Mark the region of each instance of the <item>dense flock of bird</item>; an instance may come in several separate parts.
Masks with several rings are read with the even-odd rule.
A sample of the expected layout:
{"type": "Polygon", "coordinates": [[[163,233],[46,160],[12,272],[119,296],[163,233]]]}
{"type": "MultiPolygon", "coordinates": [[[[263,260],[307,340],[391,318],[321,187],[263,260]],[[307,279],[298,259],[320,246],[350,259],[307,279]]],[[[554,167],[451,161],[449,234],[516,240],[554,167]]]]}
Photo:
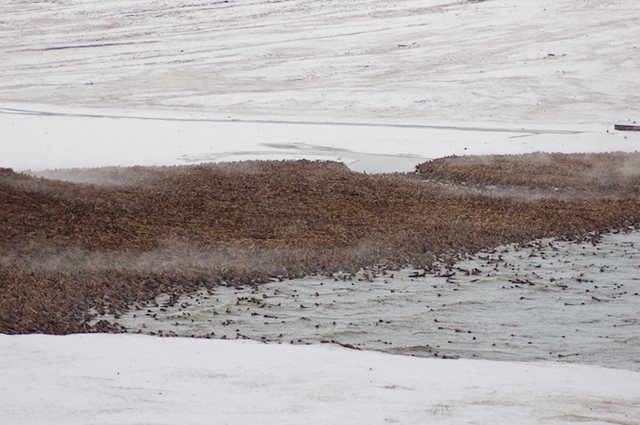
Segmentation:
{"type": "Polygon", "coordinates": [[[172,305],[183,295],[224,285],[257,285],[315,274],[354,273],[362,269],[390,274],[404,266],[412,266],[426,273],[437,273],[435,264],[452,265],[462,256],[508,243],[523,243],[544,237],[598,241],[599,233],[631,229],[640,223],[639,156],[635,154],[551,155],[537,154],[533,156],[451,157],[422,164],[411,175],[370,175],[352,172],[338,162],[266,161],[172,167],[142,167],[52,171],[44,178],[0,169],[0,333],[122,331],[116,319],[131,308],[153,302],[160,293],[166,295],[172,305]],[[522,196],[500,196],[499,188],[516,188],[522,196]],[[94,320],[107,312],[114,320],[94,320]],[[536,196],[526,197],[527,190],[538,191],[536,196]]]}

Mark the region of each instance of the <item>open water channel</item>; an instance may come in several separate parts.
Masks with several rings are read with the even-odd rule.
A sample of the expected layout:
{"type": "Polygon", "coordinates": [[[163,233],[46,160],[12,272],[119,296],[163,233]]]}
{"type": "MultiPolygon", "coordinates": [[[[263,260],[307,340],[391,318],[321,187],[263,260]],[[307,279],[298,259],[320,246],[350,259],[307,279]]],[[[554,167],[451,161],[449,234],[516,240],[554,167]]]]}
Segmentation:
{"type": "Polygon", "coordinates": [[[456,357],[522,361],[549,360],[590,364],[640,371],[640,231],[607,235],[597,244],[547,240],[539,240],[525,246],[505,246],[491,252],[480,253],[434,274],[412,269],[358,273],[273,282],[256,287],[220,287],[181,298],[177,304],[168,307],[166,297],[158,297],[157,304],[132,310],[116,320],[130,331],[155,334],[220,338],[247,338],[274,343],[336,343],[357,348],[420,356],[456,357]]]}

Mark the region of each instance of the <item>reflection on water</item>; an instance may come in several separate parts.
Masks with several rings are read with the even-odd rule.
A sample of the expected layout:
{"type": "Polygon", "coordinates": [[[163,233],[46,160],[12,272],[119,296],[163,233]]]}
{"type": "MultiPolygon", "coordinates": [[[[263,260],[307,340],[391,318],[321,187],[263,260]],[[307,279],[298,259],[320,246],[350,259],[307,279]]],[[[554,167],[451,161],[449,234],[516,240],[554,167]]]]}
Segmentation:
{"type": "Polygon", "coordinates": [[[598,245],[543,240],[518,249],[511,247],[477,255],[435,275],[426,275],[414,270],[360,273],[353,276],[316,277],[266,284],[256,288],[224,287],[183,298],[174,306],[165,306],[166,298],[158,297],[158,305],[133,311],[117,320],[131,331],[222,338],[248,338],[272,342],[314,343],[333,341],[361,348],[416,355],[529,361],[552,360],[592,364],[640,371],[640,232],[607,235],[598,245]]]}

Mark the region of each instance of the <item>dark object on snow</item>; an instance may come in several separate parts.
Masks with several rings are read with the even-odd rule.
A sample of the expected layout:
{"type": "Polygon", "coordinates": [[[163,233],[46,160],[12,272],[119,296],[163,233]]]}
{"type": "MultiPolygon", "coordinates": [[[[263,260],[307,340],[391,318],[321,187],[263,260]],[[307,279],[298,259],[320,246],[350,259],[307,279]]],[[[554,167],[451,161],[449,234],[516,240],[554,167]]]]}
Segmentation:
{"type": "Polygon", "coordinates": [[[622,131],[640,131],[640,125],[619,124],[618,124],[614,125],[615,130],[622,131]]]}

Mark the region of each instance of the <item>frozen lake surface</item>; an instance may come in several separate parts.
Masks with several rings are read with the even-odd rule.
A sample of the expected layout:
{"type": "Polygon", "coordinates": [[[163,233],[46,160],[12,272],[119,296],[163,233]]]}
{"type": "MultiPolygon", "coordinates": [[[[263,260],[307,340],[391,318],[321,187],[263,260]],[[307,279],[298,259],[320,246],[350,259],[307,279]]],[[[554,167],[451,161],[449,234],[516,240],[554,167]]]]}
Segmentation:
{"type": "Polygon", "coordinates": [[[93,109],[76,111],[44,107],[29,109],[0,107],[0,131],[9,143],[0,144],[0,166],[13,168],[17,171],[80,167],[192,164],[202,162],[289,159],[330,160],[342,162],[354,171],[373,173],[414,171],[416,165],[429,159],[452,155],[515,154],[541,151],[570,153],[579,152],[640,151],[640,133],[608,131],[607,126],[532,126],[525,128],[514,124],[497,126],[484,123],[466,123],[462,125],[439,125],[424,121],[420,124],[386,123],[374,118],[360,121],[317,121],[239,120],[217,119],[207,114],[187,114],[176,112],[165,114],[104,113],[93,109]]]}
{"type": "Polygon", "coordinates": [[[134,310],[117,320],[131,331],[186,336],[196,335],[230,339],[241,338],[284,343],[313,343],[333,341],[361,348],[421,356],[456,357],[521,361],[549,360],[581,363],[640,371],[640,232],[605,235],[599,244],[541,240],[519,248],[508,246],[461,261],[449,269],[443,267],[438,273],[421,276],[420,269],[317,277],[270,283],[253,288],[221,287],[180,299],[174,307],[166,305],[167,297],[157,298],[157,305],[134,310]]]}

